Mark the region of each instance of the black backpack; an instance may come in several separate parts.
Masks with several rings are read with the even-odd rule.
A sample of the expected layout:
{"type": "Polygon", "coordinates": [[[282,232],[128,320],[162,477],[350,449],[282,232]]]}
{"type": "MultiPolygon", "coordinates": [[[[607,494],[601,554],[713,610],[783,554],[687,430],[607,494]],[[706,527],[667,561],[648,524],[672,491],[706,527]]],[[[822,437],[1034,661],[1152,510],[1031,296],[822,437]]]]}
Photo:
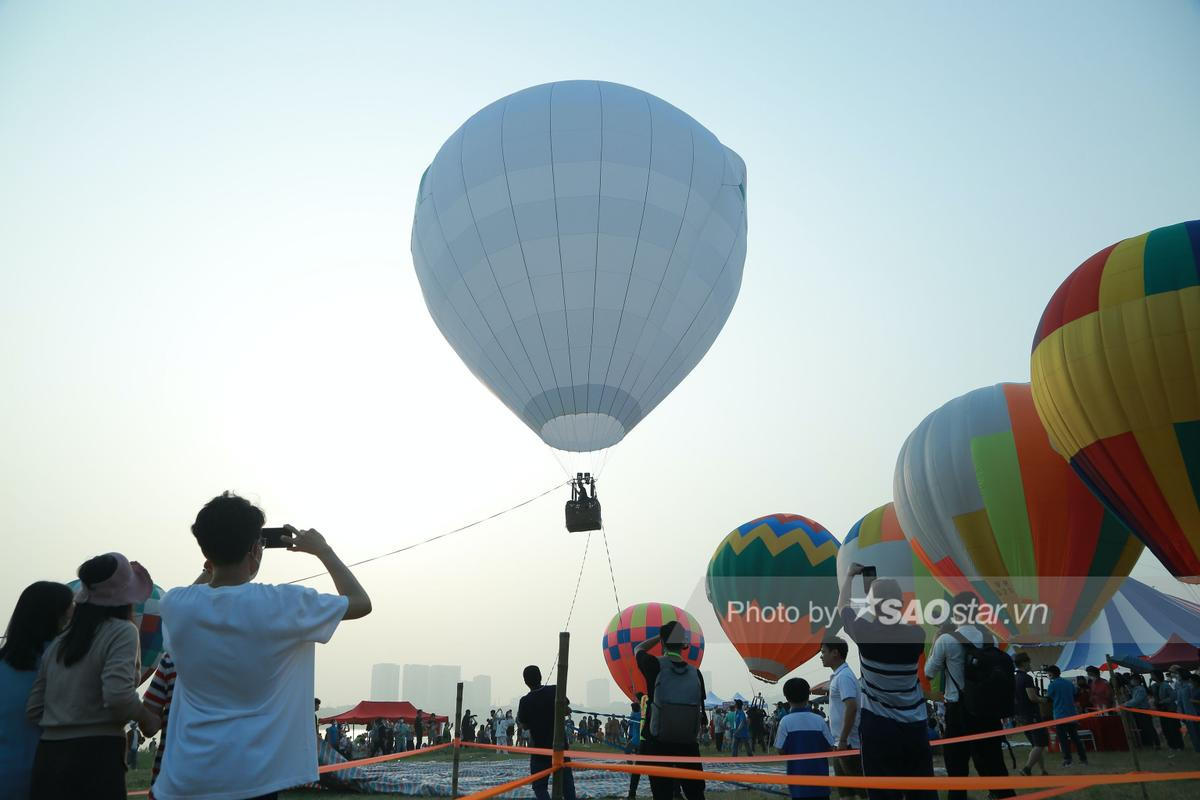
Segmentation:
{"type": "Polygon", "coordinates": [[[695,744],[698,740],[702,712],[701,678],[695,666],[663,656],[659,658],[660,669],[653,688],[652,713],[650,717],[650,737],[657,741],[672,744],[695,744]]]}
{"type": "Polygon", "coordinates": [[[1012,657],[998,648],[993,640],[986,638],[982,646],[976,646],[955,631],[952,636],[963,645],[965,685],[960,686],[951,678],[959,692],[959,698],[970,716],[985,719],[1001,719],[1011,717],[1015,714],[1015,666],[1012,657]]]}

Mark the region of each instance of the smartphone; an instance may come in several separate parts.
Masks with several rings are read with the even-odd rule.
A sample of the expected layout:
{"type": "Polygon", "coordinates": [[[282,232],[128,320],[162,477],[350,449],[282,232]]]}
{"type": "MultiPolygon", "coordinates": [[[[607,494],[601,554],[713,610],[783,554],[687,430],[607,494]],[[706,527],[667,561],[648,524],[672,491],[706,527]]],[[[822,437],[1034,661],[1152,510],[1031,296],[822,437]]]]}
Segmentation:
{"type": "Polygon", "coordinates": [[[877,576],[877,570],[875,566],[865,566],[861,572],[864,589],[864,593],[869,593],[872,585],[877,576]]]}
{"type": "Polygon", "coordinates": [[[289,536],[288,531],[281,526],[276,528],[263,528],[261,532],[261,537],[264,548],[286,548],[288,545],[284,538],[285,536],[289,536]]]}

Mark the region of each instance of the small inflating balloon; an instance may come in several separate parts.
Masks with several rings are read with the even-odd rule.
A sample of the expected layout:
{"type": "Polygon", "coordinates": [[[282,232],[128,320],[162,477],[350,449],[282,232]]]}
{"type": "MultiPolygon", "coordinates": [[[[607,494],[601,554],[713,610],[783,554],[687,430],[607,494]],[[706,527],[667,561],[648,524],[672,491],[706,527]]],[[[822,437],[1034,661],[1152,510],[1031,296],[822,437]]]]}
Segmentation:
{"type": "MultiPolygon", "coordinates": [[[[631,701],[635,700],[637,692],[646,693],[646,681],[637,667],[634,651],[638,645],[658,635],[662,626],[672,621],[680,623],[687,633],[688,646],[682,651],[684,660],[698,668],[703,660],[705,645],[703,633],[697,620],[682,608],[667,603],[647,602],[633,605],[625,609],[611,619],[602,640],[604,658],[614,682],[631,701]]],[[[662,656],[660,643],[650,650],[651,655],[662,656]]]]}

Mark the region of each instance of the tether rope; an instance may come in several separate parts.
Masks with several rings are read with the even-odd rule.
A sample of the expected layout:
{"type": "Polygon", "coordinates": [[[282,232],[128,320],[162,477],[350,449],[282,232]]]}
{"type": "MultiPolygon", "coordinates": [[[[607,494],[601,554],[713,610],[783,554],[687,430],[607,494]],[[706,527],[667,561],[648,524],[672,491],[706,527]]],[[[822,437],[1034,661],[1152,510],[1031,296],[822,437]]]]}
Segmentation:
{"type": "MultiPolygon", "coordinates": [[[[556,491],[569,482],[564,482],[555,485],[543,492],[503,510],[457,528],[402,547],[391,551],[348,564],[347,567],[357,567],[383,558],[401,553],[465,531],[525,506],[556,491]]],[[[308,576],[288,581],[289,585],[328,575],[328,570],[308,576]]]]}

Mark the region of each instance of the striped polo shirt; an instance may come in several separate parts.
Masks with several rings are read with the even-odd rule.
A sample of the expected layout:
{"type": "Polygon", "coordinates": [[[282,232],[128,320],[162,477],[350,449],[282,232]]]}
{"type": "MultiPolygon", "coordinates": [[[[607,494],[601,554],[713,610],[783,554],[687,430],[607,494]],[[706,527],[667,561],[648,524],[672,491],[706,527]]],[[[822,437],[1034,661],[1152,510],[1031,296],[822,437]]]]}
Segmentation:
{"type": "Polygon", "coordinates": [[[873,619],[860,618],[852,607],[843,608],[843,624],[847,633],[857,644],[860,657],[860,685],[863,710],[904,723],[925,722],[927,717],[924,695],[918,679],[918,665],[924,650],[924,632],[919,626],[907,624],[885,624],[873,619]]]}

